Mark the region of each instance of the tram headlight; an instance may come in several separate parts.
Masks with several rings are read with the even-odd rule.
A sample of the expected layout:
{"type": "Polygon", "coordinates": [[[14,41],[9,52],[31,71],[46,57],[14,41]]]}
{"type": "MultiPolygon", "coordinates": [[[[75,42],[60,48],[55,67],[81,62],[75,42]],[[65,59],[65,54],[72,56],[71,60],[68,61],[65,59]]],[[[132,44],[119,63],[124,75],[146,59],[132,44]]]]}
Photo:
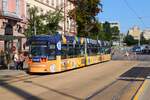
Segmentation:
{"type": "Polygon", "coordinates": [[[43,57],[45,58],[41,58],[41,62],[46,62],[47,60],[47,58],[43,57]]]}

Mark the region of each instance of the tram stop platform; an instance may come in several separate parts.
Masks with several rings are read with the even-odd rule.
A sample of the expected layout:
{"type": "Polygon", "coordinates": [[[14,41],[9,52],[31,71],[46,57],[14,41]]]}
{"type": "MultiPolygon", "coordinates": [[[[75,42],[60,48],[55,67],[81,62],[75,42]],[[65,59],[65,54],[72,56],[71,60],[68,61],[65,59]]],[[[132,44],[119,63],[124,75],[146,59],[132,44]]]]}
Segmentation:
{"type": "Polygon", "coordinates": [[[147,76],[147,77],[144,82],[143,84],[138,91],[133,100],[150,100],[149,98],[150,92],[150,76],[147,76]]]}

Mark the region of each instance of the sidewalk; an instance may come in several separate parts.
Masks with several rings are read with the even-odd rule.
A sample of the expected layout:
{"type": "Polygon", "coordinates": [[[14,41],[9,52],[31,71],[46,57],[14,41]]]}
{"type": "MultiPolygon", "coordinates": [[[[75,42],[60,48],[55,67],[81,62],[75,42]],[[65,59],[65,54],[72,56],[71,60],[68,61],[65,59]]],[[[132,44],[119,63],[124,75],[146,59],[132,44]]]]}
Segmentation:
{"type": "Polygon", "coordinates": [[[27,75],[26,70],[0,70],[0,81],[7,81],[11,80],[15,78],[18,78],[19,76],[23,76],[27,75]]]}

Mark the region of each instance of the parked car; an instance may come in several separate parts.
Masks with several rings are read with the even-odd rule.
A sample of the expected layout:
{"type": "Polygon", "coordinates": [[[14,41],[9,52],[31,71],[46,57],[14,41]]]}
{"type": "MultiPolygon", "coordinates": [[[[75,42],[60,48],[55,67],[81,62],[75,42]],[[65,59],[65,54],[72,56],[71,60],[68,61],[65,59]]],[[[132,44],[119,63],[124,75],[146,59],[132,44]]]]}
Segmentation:
{"type": "Polygon", "coordinates": [[[150,46],[146,45],[142,51],[144,54],[150,54],[150,46]]]}
{"type": "Polygon", "coordinates": [[[132,52],[141,53],[143,52],[144,48],[145,47],[139,46],[135,46],[132,48],[132,52]]]}

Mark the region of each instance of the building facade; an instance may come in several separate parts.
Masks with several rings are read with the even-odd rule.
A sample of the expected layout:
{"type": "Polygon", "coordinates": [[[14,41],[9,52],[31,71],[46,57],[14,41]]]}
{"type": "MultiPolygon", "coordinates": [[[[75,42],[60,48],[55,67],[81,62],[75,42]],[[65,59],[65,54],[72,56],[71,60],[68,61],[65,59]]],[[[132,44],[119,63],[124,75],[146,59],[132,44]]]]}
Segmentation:
{"type": "Polygon", "coordinates": [[[132,27],[134,28],[129,29],[128,34],[132,36],[134,36],[132,37],[136,40],[140,40],[141,35],[141,31],[139,27],[137,26],[132,27]]]}
{"type": "Polygon", "coordinates": [[[13,48],[19,50],[17,49],[21,50],[22,48],[22,38],[25,37],[22,33],[23,33],[26,26],[26,14],[25,10],[26,8],[26,4],[25,0],[0,0],[0,49],[3,50],[11,50],[13,48]]]}
{"type": "Polygon", "coordinates": [[[120,26],[119,22],[110,22],[110,26],[111,28],[115,27],[119,27],[118,28],[120,31],[120,26]]]}
{"type": "Polygon", "coordinates": [[[150,29],[147,29],[142,32],[143,37],[147,40],[150,40],[150,29]]]}
{"type": "Polygon", "coordinates": [[[26,0],[27,9],[31,7],[37,6],[36,7],[39,9],[40,13],[47,13],[48,11],[52,11],[61,10],[61,12],[64,18],[59,24],[60,28],[61,27],[59,31],[61,34],[70,35],[76,35],[77,33],[76,22],[68,16],[68,12],[71,10],[75,8],[75,6],[73,2],[73,0],[26,0]]]}

